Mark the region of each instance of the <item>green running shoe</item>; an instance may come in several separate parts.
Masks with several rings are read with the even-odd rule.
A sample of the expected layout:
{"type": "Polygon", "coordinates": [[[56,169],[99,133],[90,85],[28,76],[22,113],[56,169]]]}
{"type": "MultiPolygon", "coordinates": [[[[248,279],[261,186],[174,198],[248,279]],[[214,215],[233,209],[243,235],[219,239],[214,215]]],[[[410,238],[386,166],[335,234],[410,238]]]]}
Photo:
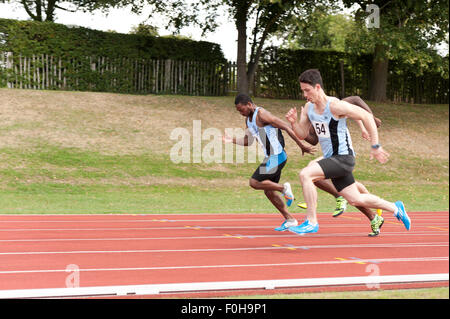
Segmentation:
{"type": "Polygon", "coordinates": [[[340,196],[336,198],[336,207],[334,212],[332,216],[335,217],[336,217],[342,214],[345,210],[347,206],[347,201],[344,197],[340,196]]]}
{"type": "Polygon", "coordinates": [[[369,237],[373,237],[379,235],[380,231],[381,228],[384,222],[384,218],[378,215],[375,215],[374,219],[371,222],[371,226],[372,232],[368,234],[369,237]]]}

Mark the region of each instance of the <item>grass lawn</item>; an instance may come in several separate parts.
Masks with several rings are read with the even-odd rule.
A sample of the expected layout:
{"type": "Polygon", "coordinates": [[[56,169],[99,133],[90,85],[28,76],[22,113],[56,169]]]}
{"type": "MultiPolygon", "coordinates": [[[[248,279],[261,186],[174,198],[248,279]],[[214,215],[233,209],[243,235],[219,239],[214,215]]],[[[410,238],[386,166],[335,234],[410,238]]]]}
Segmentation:
{"type": "Polygon", "coordinates": [[[327,292],[292,294],[257,295],[232,297],[230,298],[243,299],[249,298],[254,299],[449,299],[449,287],[439,287],[437,288],[427,288],[407,289],[387,290],[379,289],[381,290],[334,292],[327,292]]]}
{"type": "MultiPolygon", "coordinates": [[[[248,179],[259,164],[256,145],[249,150],[242,148],[231,150],[231,158],[237,159],[237,152],[243,151],[244,163],[225,163],[227,149],[223,149],[218,161],[211,163],[193,163],[193,150],[190,154],[191,163],[174,163],[169,154],[179,140],[170,137],[175,128],[184,128],[190,135],[190,152],[194,143],[194,120],[200,121],[202,133],[211,128],[221,133],[228,129],[244,129],[244,118],[234,109],[232,97],[149,96],[100,93],[0,89],[0,213],[151,213],[276,212],[262,193],[249,188],[248,179]]],[[[447,211],[449,206],[448,149],[448,105],[377,104],[369,103],[378,117],[383,121],[380,131],[380,141],[391,156],[388,164],[382,165],[368,158],[368,142],[362,139],[355,125],[350,124],[357,160],[355,175],[371,192],[391,201],[402,199],[409,211],[447,211]]],[[[296,197],[301,200],[301,188],[297,176],[301,168],[320,154],[302,156],[294,142],[285,134],[288,163],[283,171],[282,182],[289,181],[293,186],[296,197]]],[[[282,118],[289,107],[302,105],[302,101],[256,99],[257,104],[265,107],[282,118]]],[[[323,212],[333,210],[335,200],[329,195],[319,191],[318,211],[323,212]]],[[[213,137],[203,136],[202,147],[203,152],[213,137]]]]}

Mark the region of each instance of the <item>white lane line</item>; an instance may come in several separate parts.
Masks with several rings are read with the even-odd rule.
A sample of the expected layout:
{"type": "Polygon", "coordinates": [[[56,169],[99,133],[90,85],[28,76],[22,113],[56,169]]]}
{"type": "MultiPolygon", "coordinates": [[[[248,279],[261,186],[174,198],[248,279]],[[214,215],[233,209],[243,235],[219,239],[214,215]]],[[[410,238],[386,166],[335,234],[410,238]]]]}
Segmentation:
{"type": "MultiPolygon", "coordinates": [[[[290,266],[326,265],[339,264],[354,264],[356,260],[333,260],[329,261],[318,261],[304,262],[282,263],[254,264],[206,265],[176,266],[139,267],[121,268],[93,268],[77,269],[77,271],[82,272],[120,271],[134,271],[165,270],[192,269],[223,268],[259,267],[290,266]]],[[[450,257],[414,257],[412,258],[398,258],[358,259],[358,262],[373,263],[407,262],[425,262],[448,261],[450,257]]],[[[39,273],[53,273],[68,272],[67,269],[56,269],[44,270],[10,270],[0,271],[0,274],[16,274],[39,273]]]]}
{"type": "MultiPolygon", "coordinates": [[[[251,218],[228,218],[216,219],[212,218],[202,219],[173,219],[169,218],[147,219],[116,219],[112,220],[100,219],[91,220],[93,219],[79,220],[75,219],[67,220],[50,220],[46,219],[32,220],[0,220],[1,223],[128,223],[126,222],[133,223],[160,222],[211,222],[234,221],[249,221],[253,222],[258,221],[275,221],[281,220],[279,216],[273,216],[273,218],[266,218],[270,216],[264,216],[264,218],[259,217],[251,218]]],[[[435,221],[448,222],[448,216],[439,217],[433,216],[435,217],[420,217],[413,220],[426,221],[435,221]]],[[[366,221],[366,217],[346,216],[341,216],[347,219],[347,221],[351,219],[357,221],[366,221]]],[[[397,221],[393,216],[389,216],[384,219],[397,221]]]]}
{"type": "MultiPolygon", "coordinates": [[[[230,248],[205,248],[189,249],[191,248],[183,249],[165,249],[143,250],[90,250],[82,251],[84,250],[76,251],[41,251],[19,252],[0,252],[0,256],[15,255],[42,255],[65,254],[113,254],[120,253],[118,254],[131,253],[161,253],[184,252],[182,253],[191,252],[206,252],[229,251],[241,251],[262,250],[285,249],[287,248],[285,247],[264,246],[266,247],[252,247],[230,248]]],[[[292,246],[292,248],[311,249],[325,249],[329,248],[333,249],[344,248],[385,248],[383,247],[392,248],[419,247],[449,247],[449,242],[431,242],[429,243],[404,243],[366,244],[331,245],[312,245],[292,246]]]]}
{"type": "MultiPolygon", "coordinates": [[[[62,238],[40,239],[18,239],[4,240],[0,240],[0,242],[42,242],[65,241],[130,241],[137,240],[135,241],[148,240],[179,240],[202,239],[234,239],[234,235],[228,235],[230,236],[223,235],[218,236],[201,236],[169,237],[140,237],[132,238],[134,237],[114,238],[70,238],[66,239],[62,238]]],[[[286,234],[288,235],[241,235],[241,237],[264,238],[279,238],[288,237],[288,238],[299,237],[296,235],[292,235],[286,234]]]]}
{"type": "MultiPolygon", "coordinates": [[[[21,229],[0,229],[0,231],[4,232],[13,231],[11,232],[18,231],[104,231],[141,230],[187,230],[186,226],[180,226],[178,227],[136,227],[132,228],[128,227],[124,228],[120,227],[114,228],[50,228],[28,229],[25,228],[21,229]]],[[[267,228],[272,228],[275,226],[237,226],[232,225],[228,226],[211,226],[213,227],[205,226],[200,226],[204,228],[215,229],[233,229],[240,228],[238,229],[267,228]]]]}
{"type": "MultiPolygon", "coordinates": [[[[0,242],[8,243],[21,242],[61,242],[68,241],[66,242],[77,241],[134,241],[157,240],[179,240],[202,239],[234,239],[234,236],[218,235],[220,236],[189,236],[167,237],[118,237],[96,238],[39,238],[17,239],[0,239],[0,242]]],[[[443,235],[442,231],[429,231],[425,232],[416,232],[412,233],[402,232],[383,232],[382,237],[391,236],[399,236],[403,237],[408,236],[441,236],[443,235]]],[[[352,233],[343,233],[321,234],[312,235],[316,237],[367,237],[367,232],[360,232],[358,233],[354,232],[352,233]]],[[[293,234],[284,234],[270,235],[242,234],[239,236],[247,238],[249,237],[256,238],[297,238],[300,236],[293,234]]]]}
{"type": "Polygon", "coordinates": [[[190,292],[248,289],[278,289],[282,288],[347,285],[359,285],[363,284],[367,285],[393,283],[430,282],[449,281],[449,273],[439,273],[437,274],[423,274],[401,275],[375,276],[341,277],[317,278],[299,278],[271,280],[235,281],[178,283],[166,284],[133,285],[66,288],[30,289],[0,290],[0,298],[47,298],[56,297],[109,295],[124,296],[129,294],[136,295],[151,295],[163,293],[190,292]]]}
{"type": "MultiPolygon", "coordinates": [[[[0,223],[128,223],[132,223],[163,222],[210,222],[233,221],[249,221],[253,222],[258,221],[266,221],[276,219],[262,218],[257,219],[253,218],[237,218],[235,219],[179,219],[144,219],[122,220],[10,220],[0,221],[0,223]]],[[[278,217],[277,220],[281,220],[278,217]]]]}
{"type": "MultiPolygon", "coordinates": [[[[241,216],[272,216],[277,215],[272,212],[257,212],[251,213],[239,212],[217,213],[177,213],[173,212],[159,213],[150,213],[146,212],[138,213],[123,213],[119,212],[113,213],[68,213],[63,212],[59,213],[44,214],[14,213],[6,214],[1,212],[0,217],[6,217],[11,216],[20,217],[24,216],[28,217],[45,216],[61,216],[59,217],[68,216],[98,216],[103,217],[132,216],[140,217],[141,216],[241,216]]],[[[426,211],[428,212],[420,211],[417,212],[413,211],[408,211],[408,214],[416,214],[430,216],[435,216],[439,214],[448,215],[450,211],[426,211]]],[[[324,215],[329,214],[329,212],[318,212],[319,215],[324,215]]],[[[346,212],[349,214],[360,214],[356,211],[346,212]]]]}
{"type": "MultiPolygon", "coordinates": [[[[186,226],[176,226],[174,227],[111,227],[101,228],[103,227],[95,228],[22,228],[18,229],[14,228],[9,229],[5,228],[0,230],[1,232],[40,231],[115,231],[138,230],[180,230],[182,229],[187,230],[186,226]]],[[[203,226],[197,225],[191,227],[197,227],[205,229],[261,229],[274,228],[276,225],[264,226],[237,226],[233,225],[225,226],[203,226]]],[[[358,224],[343,224],[335,225],[331,224],[325,225],[321,224],[321,228],[359,228],[364,225],[358,224]]],[[[429,227],[444,226],[448,227],[448,224],[443,224],[433,223],[435,224],[414,225],[415,229],[419,227],[429,227]]],[[[393,223],[383,225],[383,230],[394,225],[393,223]]],[[[402,224],[395,222],[396,226],[403,226],[402,224]]]]}

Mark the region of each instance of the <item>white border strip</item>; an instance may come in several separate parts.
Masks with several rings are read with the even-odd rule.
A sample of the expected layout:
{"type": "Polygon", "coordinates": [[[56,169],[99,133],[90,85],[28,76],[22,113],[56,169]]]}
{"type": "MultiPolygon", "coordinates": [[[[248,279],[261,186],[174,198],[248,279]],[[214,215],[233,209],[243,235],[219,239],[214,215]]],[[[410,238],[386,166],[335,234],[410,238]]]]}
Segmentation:
{"type": "Polygon", "coordinates": [[[206,282],[163,284],[135,285],[109,286],[68,288],[33,289],[13,290],[0,290],[0,298],[4,299],[9,298],[49,298],[91,296],[102,296],[151,295],[165,293],[196,292],[227,290],[250,289],[273,289],[303,287],[344,285],[361,285],[359,284],[372,285],[394,283],[429,282],[449,281],[449,273],[440,273],[438,274],[400,275],[376,276],[344,277],[318,278],[292,279],[272,280],[246,281],[206,282]]]}

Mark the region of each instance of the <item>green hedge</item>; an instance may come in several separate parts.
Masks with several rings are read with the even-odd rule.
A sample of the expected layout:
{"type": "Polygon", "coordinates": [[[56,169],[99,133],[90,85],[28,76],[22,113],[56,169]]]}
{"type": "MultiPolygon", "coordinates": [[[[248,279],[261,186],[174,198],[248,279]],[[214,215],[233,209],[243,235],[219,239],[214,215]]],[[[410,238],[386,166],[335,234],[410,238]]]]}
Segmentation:
{"type": "Polygon", "coordinates": [[[150,93],[203,94],[208,95],[223,94],[223,67],[226,63],[220,45],[214,43],[169,37],[157,37],[104,32],[80,27],[73,28],[49,22],[40,22],[0,19],[0,64],[10,64],[7,68],[0,66],[0,87],[47,89],[63,90],[102,91],[126,93],[150,93]]]}
{"type": "Polygon", "coordinates": [[[326,50],[297,50],[281,49],[273,47],[269,47],[264,52],[261,58],[261,80],[260,94],[270,97],[292,98],[296,99],[300,98],[301,93],[298,81],[299,75],[304,71],[311,68],[319,69],[323,77],[325,90],[331,95],[340,96],[342,91],[341,80],[341,60],[343,64],[345,83],[345,95],[365,95],[368,91],[368,83],[367,79],[370,74],[370,56],[354,57],[341,52],[326,50]]]}
{"type": "Polygon", "coordinates": [[[121,57],[151,59],[165,59],[195,61],[221,62],[225,61],[220,45],[214,43],[169,37],[156,37],[139,35],[104,32],[81,27],[70,27],[60,24],[49,22],[21,21],[6,19],[0,19],[0,51],[7,52],[29,56],[33,54],[48,54],[54,56],[75,58],[89,56],[102,56],[112,58],[121,57]]]}
{"type": "MultiPolygon", "coordinates": [[[[368,98],[372,64],[372,55],[354,55],[346,53],[328,50],[293,50],[270,47],[262,53],[260,71],[260,84],[257,90],[257,94],[265,97],[300,99],[301,95],[298,79],[299,75],[306,69],[314,68],[319,69],[323,77],[325,90],[327,94],[339,97],[358,95],[364,98],[368,98]],[[341,72],[342,68],[344,77],[344,93],[342,87],[341,72]]],[[[389,61],[389,73],[387,89],[387,98],[392,101],[416,103],[449,103],[449,79],[435,71],[418,72],[416,66],[396,61],[389,61]]],[[[429,69],[434,69],[432,64],[429,69]]]]}

